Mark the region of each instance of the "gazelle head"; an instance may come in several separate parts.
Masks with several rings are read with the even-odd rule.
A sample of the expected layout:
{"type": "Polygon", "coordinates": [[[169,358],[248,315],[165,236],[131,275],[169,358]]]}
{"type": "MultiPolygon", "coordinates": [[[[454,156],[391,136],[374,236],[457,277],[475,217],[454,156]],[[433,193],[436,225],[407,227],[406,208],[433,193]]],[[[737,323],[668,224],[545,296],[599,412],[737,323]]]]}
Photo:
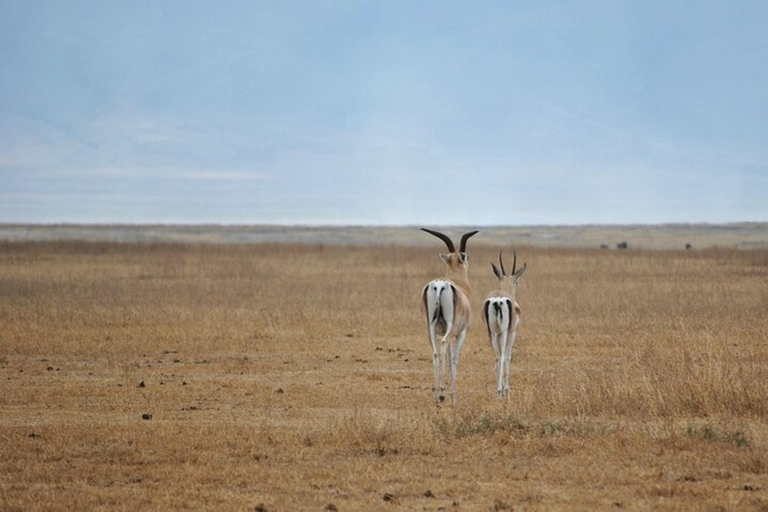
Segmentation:
{"type": "Polygon", "coordinates": [[[522,277],[526,270],[526,266],[525,262],[519,270],[516,270],[516,251],[514,254],[513,265],[511,273],[507,274],[504,268],[502,256],[502,252],[500,250],[499,257],[499,261],[500,267],[497,268],[495,264],[491,263],[493,272],[499,282],[501,289],[508,292],[514,296],[517,284],[522,277]]]}
{"type": "Polygon", "coordinates": [[[449,252],[439,254],[448,267],[450,273],[455,273],[462,274],[466,280],[466,274],[468,267],[468,256],[466,252],[466,243],[469,238],[480,231],[476,230],[470,232],[464,233],[461,238],[459,250],[457,251],[453,242],[447,235],[436,231],[425,228],[421,228],[421,230],[440,238],[446,245],[449,252]]]}

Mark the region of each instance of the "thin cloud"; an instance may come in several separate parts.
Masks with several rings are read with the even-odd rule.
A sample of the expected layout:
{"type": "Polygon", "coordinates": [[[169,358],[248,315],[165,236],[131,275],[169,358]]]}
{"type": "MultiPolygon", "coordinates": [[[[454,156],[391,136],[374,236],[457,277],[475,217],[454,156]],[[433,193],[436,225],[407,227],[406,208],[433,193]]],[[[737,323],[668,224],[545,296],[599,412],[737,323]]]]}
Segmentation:
{"type": "Polygon", "coordinates": [[[89,174],[114,177],[129,178],[157,178],[191,180],[226,181],[260,181],[271,180],[276,177],[272,174],[261,172],[239,171],[208,169],[190,169],[167,167],[109,167],[92,169],[89,174]]]}
{"type": "Polygon", "coordinates": [[[221,171],[202,171],[188,172],[184,172],[170,173],[165,175],[168,176],[182,179],[197,180],[210,180],[233,181],[261,181],[274,179],[273,175],[262,173],[233,172],[221,171]]]}

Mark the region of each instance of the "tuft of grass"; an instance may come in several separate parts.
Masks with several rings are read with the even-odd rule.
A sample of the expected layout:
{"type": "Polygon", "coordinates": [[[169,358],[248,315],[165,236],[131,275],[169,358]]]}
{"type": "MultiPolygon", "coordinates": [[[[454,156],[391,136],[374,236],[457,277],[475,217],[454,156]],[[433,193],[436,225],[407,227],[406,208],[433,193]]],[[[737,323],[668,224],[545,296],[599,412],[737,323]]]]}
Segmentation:
{"type": "Polygon", "coordinates": [[[485,412],[478,417],[466,416],[451,419],[444,417],[440,417],[433,420],[433,427],[436,434],[443,439],[459,439],[476,436],[490,436],[501,433],[521,438],[526,436],[530,429],[528,425],[513,415],[500,416],[485,412]]]}
{"type": "Polygon", "coordinates": [[[752,444],[750,439],[747,434],[740,430],[734,430],[732,431],[724,430],[710,424],[702,425],[688,425],[685,429],[684,435],[688,438],[729,444],[733,444],[740,448],[748,447],[752,444]]]}
{"type": "Polygon", "coordinates": [[[475,437],[505,436],[514,439],[546,438],[564,436],[579,436],[594,429],[582,424],[578,425],[572,421],[548,419],[535,421],[522,419],[516,415],[486,412],[477,415],[466,415],[449,418],[443,416],[433,419],[432,424],[434,433],[443,440],[460,439],[475,437]]]}

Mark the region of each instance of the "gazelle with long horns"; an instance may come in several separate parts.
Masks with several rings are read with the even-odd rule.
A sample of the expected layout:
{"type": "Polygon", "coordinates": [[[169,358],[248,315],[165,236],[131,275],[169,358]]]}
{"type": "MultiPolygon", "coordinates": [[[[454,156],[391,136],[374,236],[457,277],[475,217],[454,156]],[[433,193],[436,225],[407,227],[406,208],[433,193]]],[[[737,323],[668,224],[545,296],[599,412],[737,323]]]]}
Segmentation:
{"type": "Polygon", "coordinates": [[[503,263],[501,251],[499,257],[500,269],[491,263],[493,272],[499,282],[499,289],[489,293],[483,304],[483,318],[488,330],[491,345],[495,353],[496,360],[497,397],[507,397],[509,392],[509,369],[518,326],[521,320],[521,309],[515,299],[517,285],[526,270],[526,263],[516,272],[516,252],[514,256],[512,272],[507,276],[503,263]]]}
{"type": "Polygon", "coordinates": [[[456,389],[457,370],[460,352],[471,321],[471,312],[470,297],[472,292],[468,278],[468,257],[466,251],[466,243],[478,230],[464,233],[461,238],[460,247],[457,251],[452,240],[445,234],[425,228],[420,229],[439,238],[446,244],[449,253],[440,255],[446,266],[445,278],[432,280],[422,290],[422,308],[426,317],[430,341],[432,347],[434,372],[433,394],[436,404],[445,400],[445,381],[447,366],[450,365],[450,389],[452,406],[457,404],[456,389]]]}

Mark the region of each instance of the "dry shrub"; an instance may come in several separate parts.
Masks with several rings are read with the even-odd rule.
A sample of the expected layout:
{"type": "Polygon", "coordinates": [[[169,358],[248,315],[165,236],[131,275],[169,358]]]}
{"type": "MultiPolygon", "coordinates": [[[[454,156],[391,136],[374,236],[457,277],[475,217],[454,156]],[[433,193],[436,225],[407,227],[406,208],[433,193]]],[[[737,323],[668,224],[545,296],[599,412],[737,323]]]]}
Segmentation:
{"type": "Polygon", "coordinates": [[[313,442],[340,452],[354,452],[381,457],[388,455],[411,456],[415,454],[432,453],[435,447],[435,441],[425,415],[401,414],[390,415],[379,411],[370,411],[355,409],[345,416],[333,419],[316,431],[310,428],[308,436],[313,442]]]}

